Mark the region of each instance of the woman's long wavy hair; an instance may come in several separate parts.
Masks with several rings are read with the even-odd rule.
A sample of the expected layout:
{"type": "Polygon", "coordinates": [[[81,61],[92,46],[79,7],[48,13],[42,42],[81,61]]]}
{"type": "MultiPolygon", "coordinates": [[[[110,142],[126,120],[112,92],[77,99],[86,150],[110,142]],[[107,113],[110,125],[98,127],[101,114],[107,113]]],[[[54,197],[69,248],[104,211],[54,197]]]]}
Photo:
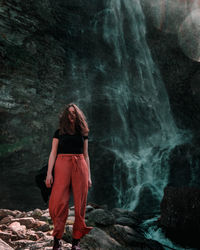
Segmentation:
{"type": "Polygon", "coordinates": [[[73,103],[70,103],[65,106],[63,111],[60,114],[59,120],[59,124],[60,134],[69,133],[70,133],[74,132],[74,131],[71,130],[70,121],[68,117],[69,113],[70,115],[69,109],[70,107],[74,107],[75,111],[76,119],[75,118],[75,133],[79,133],[83,135],[88,135],[89,130],[87,122],[87,120],[84,114],[78,106],[73,103]]]}

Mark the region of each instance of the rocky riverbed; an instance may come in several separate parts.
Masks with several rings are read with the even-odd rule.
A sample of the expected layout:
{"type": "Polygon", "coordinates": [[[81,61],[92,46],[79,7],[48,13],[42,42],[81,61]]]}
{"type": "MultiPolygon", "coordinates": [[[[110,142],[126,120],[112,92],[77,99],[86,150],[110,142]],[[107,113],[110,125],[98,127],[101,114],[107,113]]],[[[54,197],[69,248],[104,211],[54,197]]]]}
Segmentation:
{"type": "MultiPolygon", "coordinates": [[[[123,250],[128,249],[140,250],[141,249],[164,249],[158,242],[144,238],[140,225],[144,218],[142,218],[137,213],[118,208],[108,210],[107,206],[100,206],[93,204],[88,204],[86,210],[86,224],[93,227],[89,234],[85,235],[81,240],[81,245],[82,249],[92,250],[103,249],[107,250],[112,249],[112,250],[117,249],[123,250]]],[[[24,211],[4,209],[0,209],[0,249],[22,249],[26,250],[31,249],[41,249],[48,250],[52,249],[53,243],[53,238],[52,234],[53,228],[52,222],[49,213],[48,209],[44,210],[36,208],[35,210],[26,212],[24,211]]],[[[74,219],[74,208],[73,206],[69,208],[69,215],[67,220],[64,234],[62,240],[62,245],[63,249],[71,249],[71,238],[74,219]]]]}

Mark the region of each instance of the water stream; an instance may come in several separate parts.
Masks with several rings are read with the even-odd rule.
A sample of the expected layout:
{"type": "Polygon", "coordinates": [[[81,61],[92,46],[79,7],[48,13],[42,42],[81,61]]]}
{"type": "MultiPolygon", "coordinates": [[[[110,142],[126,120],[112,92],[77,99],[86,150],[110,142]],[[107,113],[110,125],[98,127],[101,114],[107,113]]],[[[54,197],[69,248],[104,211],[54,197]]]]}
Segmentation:
{"type": "Polygon", "coordinates": [[[112,82],[109,82],[109,86],[104,87],[105,93],[110,101],[110,106],[115,112],[111,112],[111,120],[116,120],[116,113],[118,114],[118,124],[113,130],[111,142],[106,148],[114,152],[121,161],[116,161],[114,172],[119,173],[115,178],[114,186],[118,195],[118,205],[132,210],[145,204],[148,198],[152,201],[148,206],[148,212],[157,209],[163,194],[163,190],[168,181],[168,165],[167,161],[170,151],[177,145],[189,140],[190,136],[186,131],[180,131],[175,125],[171,111],[167,92],[158,68],[152,58],[150,50],[146,41],[146,37],[145,20],[139,0],[112,0],[108,3],[104,18],[103,35],[106,42],[110,47],[114,48],[113,59],[121,69],[119,74],[115,76],[112,82]],[[126,176],[126,185],[121,177],[126,176]],[[126,166],[124,170],[123,164],[126,166]]]}

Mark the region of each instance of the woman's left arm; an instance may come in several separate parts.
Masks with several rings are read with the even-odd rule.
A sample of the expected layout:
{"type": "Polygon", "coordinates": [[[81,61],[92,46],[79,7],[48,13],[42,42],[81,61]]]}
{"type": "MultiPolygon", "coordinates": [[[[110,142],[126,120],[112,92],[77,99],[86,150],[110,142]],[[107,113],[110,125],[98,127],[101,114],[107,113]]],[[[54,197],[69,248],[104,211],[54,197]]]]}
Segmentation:
{"type": "Polygon", "coordinates": [[[90,166],[90,162],[88,152],[88,139],[85,139],[84,142],[84,146],[83,151],[84,157],[86,161],[88,167],[89,177],[88,175],[89,179],[89,186],[90,188],[92,184],[91,177],[90,166]]]}

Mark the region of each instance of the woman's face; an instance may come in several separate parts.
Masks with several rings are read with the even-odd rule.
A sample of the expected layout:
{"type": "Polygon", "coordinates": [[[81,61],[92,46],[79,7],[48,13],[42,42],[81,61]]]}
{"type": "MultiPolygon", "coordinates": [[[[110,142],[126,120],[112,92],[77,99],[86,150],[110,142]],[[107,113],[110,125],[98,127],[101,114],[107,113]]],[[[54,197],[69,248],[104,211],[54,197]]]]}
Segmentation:
{"type": "Polygon", "coordinates": [[[73,106],[71,106],[68,110],[69,112],[68,117],[71,123],[74,123],[76,119],[76,115],[75,110],[73,106]]]}

